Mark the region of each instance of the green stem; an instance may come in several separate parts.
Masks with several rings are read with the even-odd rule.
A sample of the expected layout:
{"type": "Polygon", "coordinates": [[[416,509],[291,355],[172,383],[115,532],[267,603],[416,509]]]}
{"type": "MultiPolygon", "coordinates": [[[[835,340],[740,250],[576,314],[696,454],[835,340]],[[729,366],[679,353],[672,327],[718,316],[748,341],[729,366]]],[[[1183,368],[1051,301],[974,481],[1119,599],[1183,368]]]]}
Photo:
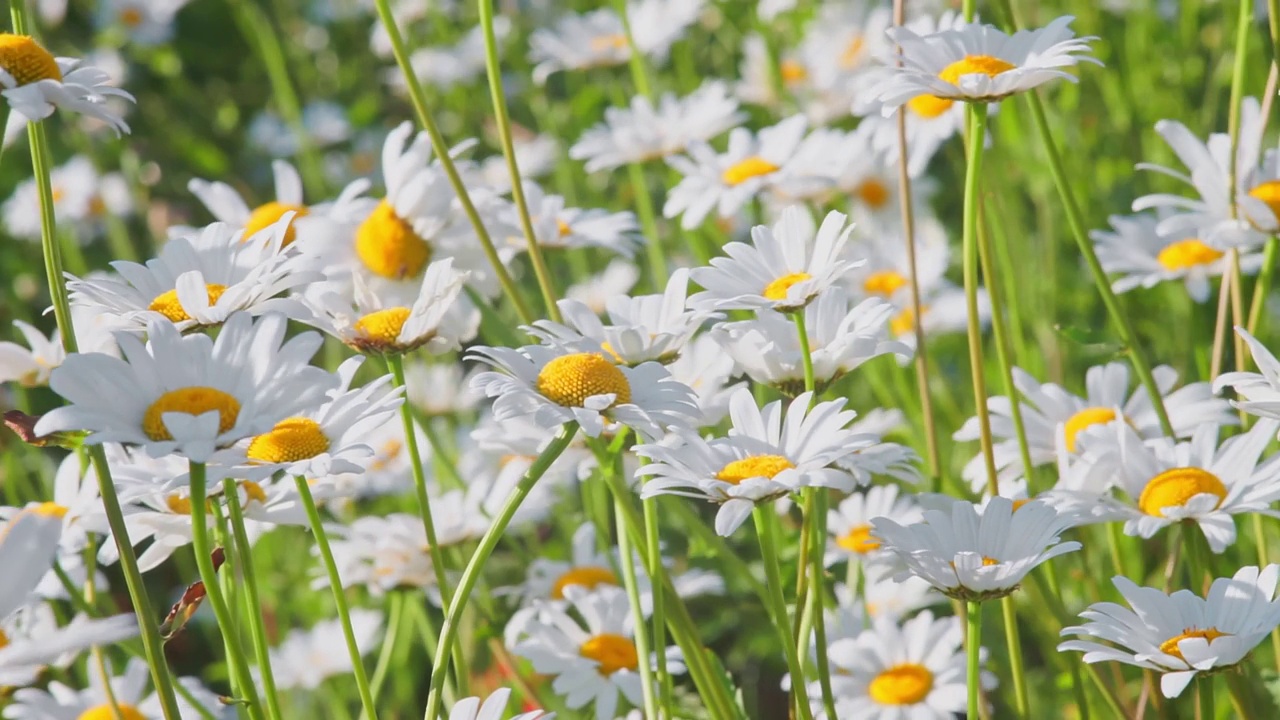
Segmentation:
{"type": "Polygon", "coordinates": [[[981,602],[969,601],[966,607],[967,632],[966,637],[967,673],[967,713],[969,718],[978,718],[981,693],[980,680],[981,617],[981,602]]]}
{"type": "Polygon", "coordinates": [[[645,544],[649,558],[645,568],[652,585],[652,622],[653,644],[659,651],[656,656],[655,670],[657,675],[660,695],[659,700],[664,720],[674,719],[674,692],[672,680],[666,661],[665,595],[656,589],[661,587],[666,579],[666,569],[662,562],[657,499],[652,497],[642,500],[642,506],[645,534],[645,544]]]}
{"type": "MultiPolygon", "coordinates": [[[[384,639],[371,681],[371,692],[376,702],[391,666],[391,661],[399,641],[400,631],[404,620],[406,601],[405,597],[400,592],[394,592],[389,595],[388,624],[384,639]]],[[[367,716],[361,715],[362,720],[368,720],[367,716]]]]}
{"type": "Polygon", "coordinates": [[[445,141],[428,109],[425,93],[411,65],[409,54],[390,8],[389,0],[374,0],[377,12],[388,34],[396,61],[404,77],[417,118],[430,138],[434,152],[475,232],[485,254],[506,296],[515,309],[522,323],[531,324],[536,318],[532,315],[511,276],[504,265],[452,159],[445,141]]]}
{"type": "Polygon", "coordinates": [[[1201,675],[1198,680],[1197,684],[1198,706],[1198,716],[1199,720],[1215,720],[1215,708],[1213,682],[1213,677],[1209,675],[1201,675]]]}
{"type": "Polygon", "coordinates": [[[269,652],[256,574],[252,558],[252,548],[247,533],[235,481],[228,478],[223,481],[223,493],[227,500],[232,532],[242,566],[250,625],[251,637],[267,703],[267,716],[273,720],[281,720],[285,716],[281,713],[269,652]]]}
{"type": "Polygon", "coordinates": [[[652,286],[655,291],[661,291],[668,277],[668,268],[661,236],[658,231],[656,211],[645,179],[643,167],[638,163],[629,163],[628,168],[629,178],[634,193],[638,217],[646,240],[645,245],[646,257],[652,281],[652,286]]]}
{"type": "Polygon", "coordinates": [[[295,475],[295,484],[307,515],[329,582],[349,655],[353,665],[353,675],[357,685],[364,714],[372,720],[377,720],[376,707],[363,662],[351,622],[349,609],[344,590],[323,523],[306,478],[295,475]]]}
{"type": "Polygon", "coordinates": [[[217,571],[213,563],[207,515],[207,477],[205,464],[190,460],[190,500],[192,532],[192,546],[200,576],[206,592],[206,596],[213,610],[224,639],[227,652],[227,661],[232,678],[245,696],[249,716],[257,720],[262,719],[262,707],[256,691],[256,685],[249,673],[247,659],[234,632],[230,609],[222,592],[217,571]]]}
{"type": "Polygon", "coordinates": [[[982,360],[982,339],[977,299],[978,269],[978,242],[979,190],[987,113],[985,106],[972,104],[967,107],[968,129],[967,138],[968,146],[964,193],[963,222],[963,275],[967,314],[969,356],[973,390],[980,431],[980,442],[986,470],[988,492],[993,497],[999,495],[997,472],[995,466],[989,413],[982,360]]]}
{"type": "MultiPolygon", "coordinates": [[[[634,628],[634,642],[639,661],[637,668],[642,686],[643,709],[647,720],[656,720],[658,701],[655,695],[656,685],[653,670],[650,663],[655,648],[650,648],[646,630],[646,625],[639,592],[635,566],[635,555],[627,534],[624,530],[616,534],[624,587],[631,605],[634,628]]],[[[623,527],[625,520],[621,498],[615,498],[614,504],[619,528],[623,527]]],[[[656,647],[657,654],[662,655],[665,649],[661,647],[656,647]]]]}
{"type": "Polygon", "coordinates": [[[632,80],[638,93],[652,100],[654,96],[649,80],[644,56],[636,46],[629,17],[627,0],[615,0],[614,4],[616,12],[621,20],[625,36],[630,50],[628,64],[632,80]]]}
{"type": "Polygon", "coordinates": [[[1015,694],[1015,709],[1019,718],[1031,718],[1029,695],[1028,691],[1014,600],[1012,595],[1007,595],[1001,601],[1003,618],[1006,634],[1007,647],[1015,694]]]}
{"type": "Polygon", "coordinates": [[[812,720],[812,715],[805,672],[790,631],[791,625],[783,591],[776,533],[774,511],[770,504],[754,508],[753,513],[769,591],[769,608],[774,623],[780,634],[791,677],[791,685],[796,698],[797,716],[803,720],[812,720]]]}
{"type": "Polygon", "coordinates": [[[572,422],[563,426],[551,443],[538,457],[513,490],[487,530],[464,570],[456,592],[448,606],[434,658],[435,664],[431,675],[429,695],[424,720],[436,720],[441,710],[441,693],[447,673],[448,662],[457,634],[458,626],[472,591],[486,562],[521,504],[540,478],[569,445],[578,430],[577,424],[572,422]]]}
{"type": "Polygon", "coordinates": [[[1275,267],[1277,260],[1277,248],[1280,243],[1275,235],[1267,239],[1264,249],[1263,262],[1257,281],[1254,286],[1246,328],[1250,333],[1256,335],[1267,295],[1274,276],[1275,267]]]}
{"type": "Polygon", "coordinates": [[[443,469],[451,484],[457,489],[466,491],[467,483],[460,475],[455,458],[434,424],[432,417],[422,413],[416,413],[417,424],[421,429],[426,437],[431,448],[433,457],[439,461],[438,465],[443,469]]]}

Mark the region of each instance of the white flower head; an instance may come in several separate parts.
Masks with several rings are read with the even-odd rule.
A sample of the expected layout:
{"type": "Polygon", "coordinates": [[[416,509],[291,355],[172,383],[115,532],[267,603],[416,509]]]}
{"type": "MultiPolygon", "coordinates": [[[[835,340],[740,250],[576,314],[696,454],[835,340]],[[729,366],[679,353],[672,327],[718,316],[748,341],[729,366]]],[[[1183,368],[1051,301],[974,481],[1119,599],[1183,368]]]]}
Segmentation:
{"type": "Polygon", "coordinates": [[[12,109],[31,122],[38,122],[48,117],[59,107],[105,122],[119,134],[129,132],[128,125],[112,110],[107,101],[112,96],[133,102],[134,98],[129,93],[110,85],[107,73],[78,59],[62,57],[56,58],[30,36],[1,33],[0,39],[0,91],[12,109]]]}
{"type": "MultiPolygon", "coordinates": [[[[537,244],[545,248],[569,249],[593,247],[600,248],[630,258],[643,241],[635,214],[628,211],[612,212],[601,209],[586,209],[567,207],[562,196],[546,194],[535,182],[525,180],[523,187],[537,244]]],[[[518,210],[513,204],[496,214],[496,222],[511,230],[506,241],[513,251],[525,251],[529,247],[522,231],[518,210]]]]}
{"type": "Polygon", "coordinates": [[[1236,331],[1248,346],[1253,360],[1261,373],[1241,372],[1222,373],[1213,383],[1213,392],[1219,392],[1230,387],[1240,399],[1231,401],[1231,405],[1249,414],[1265,418],[1280,419],[1280,361],[1259,341],[1244,328],[1236,327],[1236,331]]]}
{"type": "MultiPolygon", "coordinates": [[[[448,720],[508,720],[507,709],[512,691],[508,688],[495,689],[481,704],[481,698],[474,696],[460,699],[451,708],[448,720]]],[[[509,717],[509,720],[554,720],[556,713],[547,713],[541,710],[534,710],[509,717]]]]}
{"type": "Polygon", "coordinates": [[[841,501],[837,507],[828,511],[827,529],[830,535],[824,559],[828,566],[844,560],[863,563],[870,567],[891,564],[892,555],[872,533],[872,519],[885,517],[905,526],[923,519],[922,510],[912,497],[901,494],[897,484],[871,486],[866,491],[852,494],[841,501]]]}
{"type": "MultiPolygon", "coordinates": [[[[315,690],[328,677],[349,675],[352,671],[352,660],[347,650],[337,651],[340,646],[345,648],[343,627],[338,619],[319,621],[309,629],[292,629],[279,645],[269,650],[269,657],[276,683],[282,689],[298,689],[315,690]]],[[[349,614],[357,648],[361,654],[366,654],[378,646],[382,629],[382,613],[371,609],[353,608],[349,614]]]]}
{"type": "MultiPolygon", "coordinates": [[[[1138,287],[1151,288],[1164,281],[1182,280],[1192,301],[1203,303],[1210,298],[1212,278],[1224,275],[1231,266],[1228,254],[1201,241],[1193,229],[1159,232],[1159,218],[1151,215],[1127,216],[1111,216],[1109,220],[1114,231],[1094,231],[1090,233],[1095,243],[1099,260],[1106,271],[1122,275],[1111,283],[1114,291],[1121,293],[1138,287]]],[[[1254,275],[1264,262],[1261,253],[1247,250],[1238,256],[1241,272],[1254,275]]]]}

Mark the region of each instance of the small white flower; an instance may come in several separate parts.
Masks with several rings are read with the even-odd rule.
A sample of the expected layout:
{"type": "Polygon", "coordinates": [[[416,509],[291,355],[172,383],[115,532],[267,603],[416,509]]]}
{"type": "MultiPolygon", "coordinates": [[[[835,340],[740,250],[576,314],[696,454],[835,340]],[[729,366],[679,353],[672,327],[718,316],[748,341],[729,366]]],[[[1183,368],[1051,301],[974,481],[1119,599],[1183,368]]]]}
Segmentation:
{"type": "MultiPolygon", "coordinates": [[[[566,207],[564,197],[544,193],[538,184],[525,180],[524,190],[537,243],[542,247],[566,249],[597,247],[630,258],[643,241],[635,215],[630,212],[611,212],[600,209],[585,209],[566,207]]],[[[513,251],[527,251],[528,245],[523,234],[517,208],[512,204],[496,216],[497,222],[512,230],[506,241],[513,251]]]]}
{"type": "MultiPolygon", "coordinates": [[[[420,516],[403,513],[396,513],[384,516],[362,516],[349,525],[334,525],[327,529],[332,536],[331,544],[343,587],[366,587],[373,593],[380,595],[398,588],[435,588],[436,578],[424,525],[420,516]]],[[[451,492],[431,498],[431,508],[439,547],[446,547],[478,538],[488,528],[488,520],[479,509],[480,499],[476,493],[451,492]]],[[[316,588],[329,586],[328,575],[318,575],[311,584],[316,588]]]]}
{"type": "Polygon", "coordinates": [[[108,97],[118,97],[132,102],[134,98],[123,90],[108,85],[108,74],[78,59],[62,57],[56,58],[30,36],[0,33],[0,92],[13,110],[32,122],[38,122],[48,117],[59,107],[100,120],[109,125],[119,134],[129,132],[128,125],[112,111],[107,102],[108,97]]]}
{"type": "MultiPolygon", "coordinates": [[[[614,10],[605,8],[582,14],[567,14],[559,19],[552,28],[539,28],[529,37],[530,59],[534,63],[533,80],[542,85],[552,73],[562,70],[575,70],[618,65],[628,62],[631,51],[621,19],[614,10]]],[[[630,0],[626,9],[636,51],[655,58],[664,58],[670,46],[683,35],[686,28],[694,21],[701,10],[702,0],[630,0]]]]}
{"type": "MultiPolygon", "coordinates": [[[[454,704],[450,711],[448,720],[507,720],[507,709],[511,693],[509,688],[499,688],[491,693],[484,701],[482,705],[479,697],[469,697],[461,699],[454,704]]],[[[554,720],[556,713],[547,713],[541,710],[536,710],[509,717],[511,720],[554,720]]]]}
{"type": "Polygon", "coordinates": [[[872,486],[865,491],[849,495],[834,509],[828,511],[827,527],[829,535],[824,561],[827,566],[846,560],[863,563],[868,567],[892,563],[892,555],[872,533],[872,519],[884,517],[903,525],[909,525],[920,521],[923,517],[921,507],[909,496],[901,495],[897,484],[872,486]]]}
{"type": "Polygon", "coordinates": [[[740,372],[732,356],[724,352],[721,345],[708,334],[702,334],[694,337],[678,358],[667,366],[673,377],[694,390],[700,418],[696,425],[702,427],[718,424],[729,412],[730,399],[733,393],[744,386],[744,382],[730,382],[732,378],[740,372]]]}
{"type": "MultiPolygon", "coordinates": [[[[1137,287],[1150,288],[1169,280],[1182,280],[1191,299],[1202,304],[1211,296],[1211,278],[1224,275],[1232,264],[1227,254],[1202,242],[1191,229],[1161,233],[1159,219],[1150,215],[1113,216],[1109,218],[1113,231],[1094,231],[1090,233],[1095,243],[1099,260],[1106,272],[1123,274],[1111,284],[1118,294],[1137,287]]],[[[1251,275],[1258,271],[1264,261],[1260,252],[1246,251],[1239,255],[1241,273],[1251,275]]]]}
{"type": "Polygon", "coordinates": [[[475,410],[483,397],[471,387],[470,379],[475,373],[466,371],[462,363],[450,362],[425,363],[421,362],[405,362],[405,393],[409,403],[429,416],[464,414],[475,410]]]}
{"type": "Polygon", "coordinates": [[[1231,400],[1231,405],[1249,414],[1266,418],[1280,419],[1280,363],[1272,353],[1244,328],[1234,328],[1248,346],[1253,360],[1261,372],[1257,373],[1245,372],[1231,372],[1220,375],[1213,383],[1213,392],[1220,392],[1225,388],[1231,388],[1241,400],[1231,400]]]}
{"type": "MultiPolygon", "coordinates": [[[[269,650],[269,658],[277,686],[282,689],[316,690],[325,679],[336,676],[350,676],[353,667],[350,653],[345,650],[344,630],[339,619],[319,621],[308,629],[293,629],[279,645],[269,650]]],[[[349,614],[357,648],[363,656],[378,646],[382,629],[382,612],[354,607],[349,614]]]]}
{"type": "Polygon", "coordinates": [[[173,36],[175,16],[190,0],[105,0],[99,5],[95,20],[95,24],[100,31],[109,28],[122,28],[127,34],[130,41],[140,46],[156,46],[169,42],[173,36]]]}
{"type": "MultiPolygon", "coordinates": [[[[5,709],[4,717],[14,720],[78,720],[116,717],[117,710],[124,720],[144,720],[163,717],[162,705],[157,694],[147,692],[150,672],[145,661],[133,657],[129,662],[124,673],[109,679],[110,695],[97,670],[87,671],[89,687],[79,691],[58,681],[50,682],[47,690],[32,688],[19,689],[14,694],[12,704],[5,709]]],[[[218,719],[231,717],[232,711],[221,703],[217,694],[207,689],[196,678],[182,677],[176,679],[199,705],[199,710],[180,694],[177,698],[177,707],[183,717],[211,716],[218,719]]]]}

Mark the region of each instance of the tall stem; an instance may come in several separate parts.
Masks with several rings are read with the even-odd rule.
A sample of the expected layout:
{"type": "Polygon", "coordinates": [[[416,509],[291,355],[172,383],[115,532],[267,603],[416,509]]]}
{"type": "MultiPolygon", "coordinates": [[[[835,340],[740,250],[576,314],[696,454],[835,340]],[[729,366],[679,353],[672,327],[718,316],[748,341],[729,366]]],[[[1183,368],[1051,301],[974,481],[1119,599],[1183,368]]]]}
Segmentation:
{"type": "Polygon", "coordinates": [[[323,523],[306,478],[295,475],[295,483],[318,547],[327,576],[343,632],[346,645],[353,667],[353,675],[357,685],[364,715],[373,720],[377,719],[376,706],[351,622],[349,607],[339,573],[323,523]]]}
{"type": "Polygon", "coordinates": [[[1214,690],[1213,686],[1214,678],[1210,675],[1201,675],[1197,680],[1198,710],[1197,715],[1200,720],[1215,720],[1215,709],[1214,690]]]}
{"type": "Polygon", "coordinates": [[[229,478],[223,481],[223,493],[227,501],[233,536],[243,570],[244,584],[250,620],[251,638],[266,700],[268,717],[274,720],[283,720],[284,716],[281,712],[270,657],[256,574],[252,557],[252,547],[248,537],[235,481],[229,478]]]}
{"type": "MultiPolygon", "coordinates": [[[[404,620],[407,601],[403,594],[399,592],[393,592],[389,595],[388,624],[378,659],[370,682],[371,692],[376,702],[391,666],[391,662],[399,643],[399,638],[404,620]]],[[[362,715],[362,720],[369,720],[368,716],[362,715]]]]}
{"type": "Polygon", "coordinates": [[[646,571],[655,590],[652,591],[652,630],[654,647],[661,651],[657,653],[655,667],[659,688],[659,700],[664,720],[673,720],[674,693],[673,685],[664,650],[666,646],[666,606],[665,595],[660,589],[666,579],[666,569],[662,562],[657,497],[642,499],[642,506],[645,534],[645,545],[648,556],[646,571]]]}
{"type": "Polygon", "coordinates": [[[631,606],[634,629],[634,644],[639,660],[637,668],[642,686],[643,707],[646,720],[657,720],[658,699],[655,694],[656,686],[653,670],[651,665],[652,653],[663,654],[665,649],[661,647],[651,648],[648,640],[644,615],[639,592],[635,564],[635,555],[624,527],[625,518],[621,498],[615,498],[614,504],[619,531],[617,540],[624,587],[631,606]]]}
{"type": "Polygon", "coordinates": [[[987,475],[987,488],[992,497],[999,495],[997,471],[995,467],[990,420],[983,369],[982,338],[977,298],[978,268],[978,214],[981,168],[986,122],[986,107],[972,103],[967,109],[968,127],[967,141],[968,146],[964,193],[962,250],[964,290],[968,317],[968,341],[972,383],[979,426],[981,450],[987,475]]]}
{"type": "Polygon", "coordinates": [[[754,508],[753,513],[769,591],[769,611],[780,634],[791,677],[791,685],[796,697],[797,716],[803,720],[812,720],[812,715],[805,672],[790,631],[791,625],[783,590],[775,527],[776,517],[771,515],[774,511],[769,504],[754,508]]]}
{"type": "Polygon", "coordinates": [[[1010,669],[1013,678],[1015,707],[1018,718],[1031,718],[1030,704],[1016,613],[1015,603],[1012,595],[1006,595],[1001,601],[1003,619],[1005,627],[1010,669]]]}
{"type": "Polygon", "coordinates": [[[978,718],[981,693],[980,680],[981,617],[981,602],[969,601],[966,608],[966,624],[967,628],[966,639],[967,673],[967,713],[969,718],[978,718]]]}

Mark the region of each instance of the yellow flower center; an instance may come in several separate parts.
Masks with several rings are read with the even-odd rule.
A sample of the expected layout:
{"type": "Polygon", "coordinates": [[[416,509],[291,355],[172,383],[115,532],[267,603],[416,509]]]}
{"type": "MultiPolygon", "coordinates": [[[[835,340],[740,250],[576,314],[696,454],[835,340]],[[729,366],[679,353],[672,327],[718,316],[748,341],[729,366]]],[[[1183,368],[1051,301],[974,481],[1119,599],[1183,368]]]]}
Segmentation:
{"type": "Polygon", "coordinates": [[[386,468],[399,454],[403,448],[403,444],[400,440],[394,439],[390,439],[385,442],[379,450],[374,460],[369,464],[369,471],[380,471],[386,468]]]}
{"type": "Polygon", "coordinates": [[[907,103],[907,108],[916,115],[925,119],[933,119],[939,117],[951,108],[955,101],[931,95],[922,95],[911,99],[907,103]]]}
{"type": "Polygon", "coordinates": [[[269,431],[254,438],[249,445],[246,453],[249,458],[264,463],[289,463],[314,457],[328,450],[330,442],[317,422],[309,418],[301,417],[292,417],[279,422],[269,431]]]}
{"type": "Polygon", "coordinates": [[[1164,517],[1162,508],[1184,506],[1190,499],[1201,494],[1213,494],[1219,499],[1215,509],[1219,506],[1227,493],[1226,487],[1216,475],[1200,468],[1185,467],[1166,470],[1150,480],[1143,489],[1138,500],[1139,509],[1151,516],[1164,517]]]}
{"type": "Polygon", "coordinates": [[[868,276],[864,282],[864,291],[869,294],[889,297],[908,284],[908,280],[901,274],[893,270],[885,270],[875,272],[868,276]]]}
{"type": "Polygon", "coordinates": [[[558,600],[564,599],[564,589],[570,586],[582,586],[592,591],[602,585],[619,585],[616,575],[607,568],[595,566],[584,566],[571,569],[563,574],[555,583],[551,593],[552,598],[558,600]]]}
{"type": "Polygon", "coordinates": [[[1015,512],[1018,510],[1028,502],[1030,501],[1030,498],[1022,498],[1013,500],[1012,505],[1012,511],[1015,512]]]}
{"type": "Polygon", "coordinates": [[[771,479],[781,472],[796,467],[786,458],[779,455],[755,455],[733,461],[725,465],[716,475],[716,479],[736,485],[747,479],[759,477],[771,479]]]}
{"type": "Polygon", "coordinates": [[[142,11],[135,7],[126,7],[120,11],[119,16],[121,23],[128,27],[133,28],[139,26],[142,22],[144,18],[142,11]]]}
{"type": "Polygon", "coordinates": [[[278,222],[284,214],[291,211],[295,213],[294,220],[290,221],[285,233],[282,246],[289,246],[296,238],[296,232],[293,221],[309,213],[309,209],[305,206],[288,204],[272,201],[262,205],[253,210],[245,224],[243,236],[245,240],[260,231],[278,222]]]}
{"type": "Polygon", "coordinates": [[[982,74],[993,77],[1013,69],[1017,67],[1002,59],[986,55],[967,55],[966,57],[950,64],[939,73],[939,79],[957,86],[960,78],[967,75],[982,74]]]}
{"type": "Polygon", "coordinates": [[[615,634],[603,633],[591,637],[579,647],[580,656],[599,662],[598,671],[602,676],[609,676],[622,669],[633,670],[638,669],[638,655],[632,641],[625,637],[615,634]]]}
{"type": "Polygon", "coordinates": [[[1270,180],[1259,184],[1250,190],[1248,194],[1252,197],[1263,201],[1277,218],[1280,218],[1280,180],[1270,180]]]}
{"type": "Polygon", "coordinates": [[[191,501],[189,497],[178,495],[177,493],[166,496],[165,501],[168,508],[174,513],[184,515],[191,515],[191,501]]]}
{"type": "Polygon", "coordinates": [[[1114,421],[1118,417],[1113,409],[1101,407],[1090,407],[1073,414],[1064,425],[1064,433],[1067,450],[1073,454],[1076,450],[1076,441],[1079,433],[1089,427],[1114,421]]]}
{"type": "Polygon", "coordinates": [[[1169,244],[1158,252],[1157,259],[1161,266],[1168,270],[1181,270],[1212,263],[1223,257],[1224,253],[1208,246],[1197,239],[1185,239],[1169,244]]]}
{"type": "Polygon", "coordinates": [[[411,225],[397,215],[389,203],[384,198],[362,223],[356,233],[355,249],[359,258],[370,271],[382,277],[398,280],[418,275],[428,263],[433,252],[429,243],[415,233],[411,225]]]}
{"type": "Polygon", "coordinates": [[[878,674],[868,686],[868,693],[875,702],[882,705],[913,705],[921,702],[928,696],[933,684],[933,673],[921,664],[908,663],[886,669],[878,674]]]}
{"type": "Polygon", "coordinates": [[[728,186],[736,186],[753,178],[770,174],[777,171],[780,167],[759,156],[750,156],[727,168],[722,175],[722,181],[728,186]]]}
{"type": "Polygon", "coordinates": [[[983,556],[982,563],[984,567],[998,564],[1000,561],[994,558],[987,556],[983,556]]]}
{"type": "Polygon", "coordinates": [[[563,220],[557,218],[557,229],[559,237],[563,238],[572,234],[572,229],[570,225],[563,220]]]}
{"type": "Polygon", "coordinates": [[[250,502],[257,502],[265,505],[267,501],[267,497],[265,492],[259,483],[252,481],[239,481],[237,484],[239,488],[245,492],[246,498],[246,505],[250,502]]]}
{"type": "Polygon", "coordinates": [[[240,409],[240,405],[236,398],[225,392],[211,387],[193,386],[170,391],[163,394],[150,405],[145,412],[143,420],[143,431],[152,441],[165,441],[174,439],[163,421],[163,414],[168,413],[183,413],[195,416],[214,411],[219,414],[219,433],[227,432],[235,425],[240,409]]]}
{"type": "Polygon", "coordinates": [[[114,708],[111,704],[107,703],[89,709],[79,715],[76,720],[116,720],[118,710],[120,720],[147,720],[146,716],[133,706],[119,702],[114,708]]]}
{"type": "Polygon", "coordinates": [[[801,282],[811,279],[812,276],[804,272],[798,272],[794,273],[789,273],[770,282],[763,290],[762,296],[769,300],[776,301],[786,300],[789,289],[793,286],[801,282]]]}
{"type": "Polygon", "coordinates": [[[0,650],[9,645],[10,641],[8,636],[3,629],[0,629],[0,650]]]}
{"type": "Polygon", "coordinates": [[[615,397],[614,405],[631,403],[631,388],[625,375],[600,353],[576,353],[555,358],[546,364],[539,373],[536,383],[537,391],[553,402],[564,407],[582,407],[589,397],[613,393],[615,397]]]}
{"type": "Polygon", "coordinates": [[[839,66],[845,69],[851,69],[857,64],[863,53],[865,45],[865,38],[861,35],[857,35],[846,45],[839,58],[839,66]]]}
{"type": "Polygon", "coordinates": [[[855,189],[854,193],[864,204],[873,209],[879,209],[885,206],[890,197],[890,190],[885,184],[875,179],[868,179],[863,182],[855,189]]]}
{"type": "Polygon", "coordinates": [[[27,511],[40,516],[61,519],[65,517],[69,510],[66,506],[53,502],[43,502],[28,509],[27,511]]]}
{"type": "MultiPolygon", "coordinates": [[[[890,320],[890,326],[891,331],[896,338],[908,334],[914,333],[916,326],[916,319],[914,311],[910,306],[902,310],[890,320]]],[[[921,306],[922,314],[928,311],[928,306],[921,306]]]]}
{"type": "MultiPolygon", "coordinates": [[[[179,301],[176,289],[165,292],[156,297],[149,306],[149,310],[160,313],[174,323],[192,320],[179,301]]],[[[223,284],[206,284],[207,299],[210,306],[214,305],[227,289],[223,284]]]]}
{"type": "Polygon", "coordinates": [[[612,34],[592,37],[589,42],[591,50],[597,52],[602,52],[615,49],[619,50],[627,48],[628,44],[625,34],[612,34]]]}
{"type": "Polygon", "coordinates": [[[863,524],[854,527],[845,534],[836,539],[837,544],[848,551],[860,554],[865,554],[876,550],[881,547],[880,541],[872,536],[872,527],[868,524],[863,524]]]}
{"type": "Polygon", "coordinates": [[[404,307],[392,307],[366,314],[354,324],[354,329],[362,339],[370,341],[374,344],[386,346],[395,345],[401,331],[411,312],[410,308],[404,307]]]}
{"type": "Polygon", "coordinates": [[[781,76],[785,84],[791,86],[804,82],[808,77],[808,71],[802,63],[793,59],[788,59],[781,62],[780,67],[781,76]]]}
{"type": "Polygon", "coordinates": [[[1168,655],[1174,656],[1182,660],[1186,661],[1177,645],[1181,640],[1192,638],[1203,638],[1209,643],[1220,637],[1229,635],[1211,627],[1203,630],[1189,628],[1185,628],[1182,634],[1170,638],[1160,645],[1160,651],[1168,655]]]}
{"type": "Polygon", "coordinates": [[[53,55],[29,36],[0,33],[0,68],[10,74],[19,86],[43,80],[62,80],[62,74],[53,55]]]}

